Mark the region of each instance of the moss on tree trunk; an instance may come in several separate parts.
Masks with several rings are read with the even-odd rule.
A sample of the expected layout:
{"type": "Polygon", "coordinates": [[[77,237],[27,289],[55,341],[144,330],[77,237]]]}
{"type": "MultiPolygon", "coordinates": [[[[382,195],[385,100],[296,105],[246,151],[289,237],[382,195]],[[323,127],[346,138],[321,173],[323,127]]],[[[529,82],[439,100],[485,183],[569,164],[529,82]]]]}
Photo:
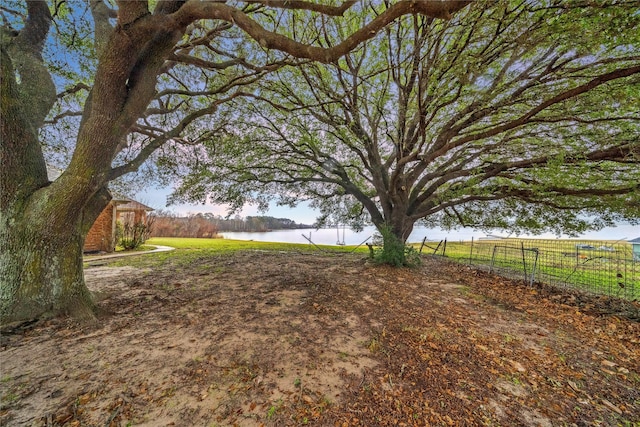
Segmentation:
{"type": "Polygon", "coordinates": [[[14,219],[8,227],[5,222],[0,234],[0,245],[2,249],[0,256],[0,322],[5,323],[61,313],[67,313],[80,318],[93,318],[95,306],[84,281],[82,258],[83,237],[80,233],[72,229],[54,229],[14,219]]]}

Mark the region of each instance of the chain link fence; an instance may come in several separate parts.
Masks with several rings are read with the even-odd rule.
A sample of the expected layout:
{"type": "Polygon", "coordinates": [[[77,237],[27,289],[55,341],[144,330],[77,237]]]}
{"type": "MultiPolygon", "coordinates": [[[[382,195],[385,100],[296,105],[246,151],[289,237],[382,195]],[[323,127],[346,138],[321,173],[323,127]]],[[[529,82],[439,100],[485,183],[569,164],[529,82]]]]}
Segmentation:
{"type": "Polygon", "coordinates": [[[430,242],[425,239],[420,246],[420,252],[443,256],[512,278],[523,280],[530,284],[538,282],[566,288],[573,288],[596,294],[602,294],[629,300],[640,300],[640,259],[634,259],[631,243],[621,242],[531,239],[482,239],[463,242],[430,242]]]}

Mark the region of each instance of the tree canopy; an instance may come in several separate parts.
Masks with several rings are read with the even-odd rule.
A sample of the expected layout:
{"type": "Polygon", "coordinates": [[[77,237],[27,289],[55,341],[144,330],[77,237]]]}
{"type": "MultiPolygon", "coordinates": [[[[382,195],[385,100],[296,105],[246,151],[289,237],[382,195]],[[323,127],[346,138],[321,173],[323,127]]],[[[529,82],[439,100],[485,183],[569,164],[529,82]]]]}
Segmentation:
{"type": "MultiPolygon", "coordinates": [[[[280,68],[261,80],[255,100],[233,102],[233,124],[212,134],[189,160],[190,173],[174,196],[177,200],[225,202],[237,209],[249,202],[265,205],[276,196],[278,202],[293,205],[306,199],[322,210],[323,218],[356,225],[365,221],[390,228],[397,237],[405,241],[416,222],[447,227],[503,228],[513,231],[574,233],[623,221],[640,221],[640,55],[638,2],[603,2],[586,6],[578,3],[525,1],[475,2],[445,22],[428,16],[405,16],[347,55],[331,62],[280,68]]],[[[318,28],[316,37],[329,46],[340,44],[345,36],[341,27],[327,25],[318,28]]],[[[362,22],[370,19],[363,9],[362,22]]]]}
{"type": "Polygon", "coordinates": [[[180,145],[194,145],[224,123],[224,118],[217,114],[220,105],[237,97],[252,96],[250,85],[268,73],[285,65],[311,60],[333,61],[371,37],[399,16],[417,13],[446,18],[469,2],[462,1],[428,2],[399,1],[389,7],[369,1],[365,5],[381,12],[360,26],[347,25],[360,13],[355,1],[317,3],[302,1],[275,1],[202,2],[198,1],[117,2],[117,9],[112,9],[109,2],[93,0],[88,2],[52,2],[48,11],[46,1],[30,1],[27,8],[21,1],[9,2],[3,9],[5,42],[17,73],[21,75],[20,90],[31,99],[27,104],[35,111],[29,111],[49,159],[62,151],[66,155],[61,164],[72,167],[79,136],[88,125],[89,108],[96,92],[112,100],[95,106],[118,109],[120,113],[116,125],[104,134],[120,141],[102,159],[109,164],[106,178],[111,181],[136,171],[161,147],[168,150],[170,156],[180,152],[180,145]],[[338,46],[326,46],[318,43],[307,29],[322,25],[325,21],[352,30],[338,46]],[[29,32],[38,33],[38,40],[26,40],[29,32]]]}
{"type": "Polygon", "coordinates": [[[165,150],[163,159],[178,157],[222,127],[226,118],[218,113],[220,106],[236,98],[255,95],[248,85],[285,65],[311,60],[333,62],[403,15],[423,15],[447,19],[470,2],[465,0],[437,1],[358,2],[354,0],[317,2],[294,0],[201,1],[197,0],[117,1],[90,0],[86,2],[32,0],[27,2],[7,0],[0,3],[0,108],[0,321],[38,316],[48,312],[67,311],[92,317],[93,305],[82,275],[82,245],[88,229],[111,198],[107,184],[138,169],[160,149],[165,150]],[[347,35],[339,44],[328,46],[304,29],[342,21],[347,35]],[[47,174],[45,153],[65,153],[64,171],[51,182],[47,174]],[[351,25],[363,9],[379,11],[360,26],[351,25]]]}

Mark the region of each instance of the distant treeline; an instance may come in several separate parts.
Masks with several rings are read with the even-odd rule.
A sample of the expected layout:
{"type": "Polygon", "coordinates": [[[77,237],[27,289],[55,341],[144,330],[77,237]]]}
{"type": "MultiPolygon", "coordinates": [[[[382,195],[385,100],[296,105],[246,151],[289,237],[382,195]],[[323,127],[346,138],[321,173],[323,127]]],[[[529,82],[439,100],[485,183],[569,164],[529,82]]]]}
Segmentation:
{"type": "Polygon", "coordinates": [[[170,212],[162,211],[157,211],[153,213],[154,221],[150,236],[157,237],[204,237],[209,238],[214,237],[220,232],[261,232],[273,230],[308,228],[314,228],[310,225],[298,224],[292,220],[285,218],[276,218],[268,216],[249,216],[245,218],[238,216],[227,219],[221,216],[208,213],[202,214],[194,214],[182,217],[170,212]]]}

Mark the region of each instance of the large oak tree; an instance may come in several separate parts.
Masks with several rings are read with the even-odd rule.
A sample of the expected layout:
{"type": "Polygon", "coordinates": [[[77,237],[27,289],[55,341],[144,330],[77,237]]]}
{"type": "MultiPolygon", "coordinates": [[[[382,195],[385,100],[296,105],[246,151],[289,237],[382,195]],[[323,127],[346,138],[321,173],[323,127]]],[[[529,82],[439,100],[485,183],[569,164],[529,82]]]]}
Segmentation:
{"type": "MultiPolygon", "coordinates": [[[[638,2],[597,3],[584,7],[568,2],[511,1],[493,2],[477,1],[446,22],[426,16],[406,16],[344,57],[327,64],[311,63],[297,68],[285,67],[261,80],[260,102],[236,103],[245,113],[234,124],[203,145],[189,176],[174,197],[187,200],[210,200],[237,208],[248,202],[266,204],[276,194],[280,202],[294,204],[305,198],[321,209],[325,219],[356,223],[368,220],[404,243],[418,220],[430,226],[492,228],[535,232],[548,231],[573,233],[626,220],[640,222],[640,47],[638,2]]],[[[342,29],[326,25],[316,36],[329,46],[342,42],[342,29]]]]}
{"type": "Polygon", "coordinates": [[[321,2],[264,0],[236,1],[158,0],[152,8],[147,1],[116,1],[117,10],[101,0],[73,2],[35,0],[30,2],[6,1],[0,5],[3,20],[0,47],[1,84],[0,157],[0,320],[6,322],[64,310],[81,316],[93,316],[93,303],[83,280],[82,251],[84,235],[110,198],[107,188],[109,182],[137,169],[158,149],[169,144],[198,144],[199,135],[183,136],[198,120],[207,120],[214,130],[216,109],[227,100],[246,95],[241,88],[295,58],[333,62],[397,18],[406,14],[447,18],[466,5],[467,1],[400,1],[381,6],[378,2],[334,1],[321,2]],[[330,22],[350,22],[362,7],[378,9],[381,13],[352,31],[339,45],[327,47],[304,32],[295,33],[288,30],[293,22],[305,21],[309,29],[330,22]],[[52,138],[72,137],[72,155],[62,174],[52,182],[48,179],[43,148],[56,145],[52,138]],[[67,127],[48,132],[45,125],[67,123],[67,127]]]}

